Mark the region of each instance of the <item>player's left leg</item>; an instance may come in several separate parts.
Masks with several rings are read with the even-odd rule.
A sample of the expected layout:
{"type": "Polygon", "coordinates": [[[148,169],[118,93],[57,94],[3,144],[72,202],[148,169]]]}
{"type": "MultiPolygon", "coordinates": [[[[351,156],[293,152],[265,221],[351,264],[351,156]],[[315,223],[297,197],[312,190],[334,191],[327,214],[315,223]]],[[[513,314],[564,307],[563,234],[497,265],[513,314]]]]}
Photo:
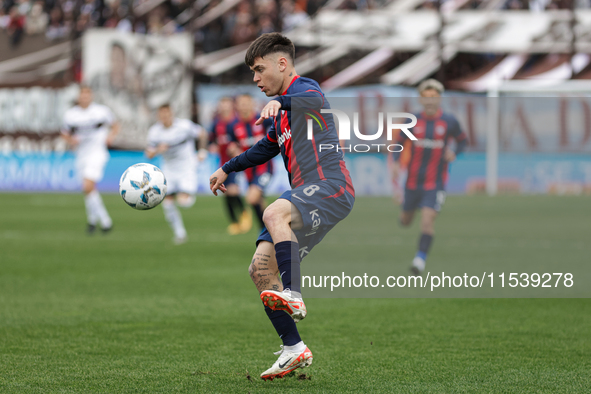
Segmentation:
{"type": "Polygon", "coordinates": [[[418,248],[411,267],[411,271],[416,275],[420,274],[425,270],[427,256],[434,238],[434,226],[435,220],[445,200],[445,192],[441,190],[437,191],[434,190],[425,192],[421,204],[421,221],[420,225],[421,229],[421,233],[418,244],[418,248]]]}
{"type": "Polygon", "coordinates": [[[105,234],[112,230],[112,220],[108,213],[100,195],[95,185],[102,180],[104,172],[104,168],[108,160],[108,153],[100,151],[87,156],[81,156],[77,158],[77,165],[82,177],[82,188],[85,195],[85,203],[87,207],[87,212],[93,212],[88,216],[89,220],[89,233],[92,227],[96,226],[97,222],[100,222],[101,229],[105,234]]]}
{"type": "Polygon", "coordinates": [[[300,261],[298,240],[292,230],[297,230],[303,228],[303,220],[297,208],[288,199],[280,198],[266,208],[263,215],[263,221],[274,243],[275,255],[283,286],[283,291],[267,290],[260,295],[265,305],[275,310],[286,310],[296,322],[304,318],[307,312],[301,296],[300,277],[300,261]]]}
{"type": "MultiPolygon", "coordinates": [[[[283,310],[274,310],[265,304],[265,310],[277,333],[283,342],[282,349],[274,354],[280,355],[278,359],[273,366],[261,374],[261,378],[271,380],[276,377],[280,378],[292,371],[300,367],[305,367],[311,365],[312,361],[312,354],[300,337],[295,322],[290,315],[283,310]]],[[[258,243],[256,251],[249,268],[249,274],[259,293],[267,291],[274,291],[281,292],[284,286],[279,278],[279,271],[274,252],[274,246],[272,242],[263,240],[258,243]]],[[[270,237],[267,231],[266,237],[270,240],[270,237]]]]}
{"type": "Polygon", "coordinates": [[[258,186],[252,183],[247,190],[246,197],[248,204],[252,206],[259,221],[261,228],[265,227],[263,219],[263,213],[265,209],[266,204],[265,203],[263,190],[258,186]]]}

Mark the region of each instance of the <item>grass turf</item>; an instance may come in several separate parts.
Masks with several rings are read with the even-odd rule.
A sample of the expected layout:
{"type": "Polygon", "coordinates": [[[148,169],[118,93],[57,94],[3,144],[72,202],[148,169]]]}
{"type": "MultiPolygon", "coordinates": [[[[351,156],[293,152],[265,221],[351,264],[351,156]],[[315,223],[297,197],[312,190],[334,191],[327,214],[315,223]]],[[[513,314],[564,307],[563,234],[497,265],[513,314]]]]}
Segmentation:
{"type": "MultiPolygon", "coordinates": [[[[84,233],[84,203],[79,195],[47,194],[1,194],[0,201],[0,393],[99,392],[110,393],[199,392],[226,393],[303,392],[508,392],[591,393],[591,304],[588,299],[307,299],[309,317],[297,327],[315,355],[312,367],[281,380],[262,382],[257,376],[275,361],[280,342],[268,321],[247,272],[256,232],[230,238],[225,233],[226,221],[219,198],[200,197],[193,209],[183,212],[191,242],[174,247],[160,208],[147,212],[133,211],[115,195],[103,196],[116,225],[112,234],[89,237],[84,233]]],[[[531,221],[526,239],[548,239],[548,225],[577,229],[570,235],[588,256],[589,198],[528,197],[450,197],[437,224],[440,236],[430,259],[444,258],[454,249],[454,257],[468,264],[473,256],[459,248],[447,248],[444,233],[449,232],[455,239],[468,238],[473,249],[480,244],[490,252],[526,258],[535,252],[536,243],[491,245],[486,239],[497,238],[501,230],[499,216],[508,212],[512,220],[531,221]],[[539,212],[560,211],[545,223],[539,212]],[[487,222],[474,233],[473,221],[487,222]]],[[[388,215],[396,216],[390,199],[365,199],[356,201],[355,213],[381,206],[388,215]]],[[[416,244],[417,224],[410,231],[392,230],[399,244],[416,244]]],[[[572,243],[562,248],[558,242],[551,251],[568,259],[572,243]]]]}

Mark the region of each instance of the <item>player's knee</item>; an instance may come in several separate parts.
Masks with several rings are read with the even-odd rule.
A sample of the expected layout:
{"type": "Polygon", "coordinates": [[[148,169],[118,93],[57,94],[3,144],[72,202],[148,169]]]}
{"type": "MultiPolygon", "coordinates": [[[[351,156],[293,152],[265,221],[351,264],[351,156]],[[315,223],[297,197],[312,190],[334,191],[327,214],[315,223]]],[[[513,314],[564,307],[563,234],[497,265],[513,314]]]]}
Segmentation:
{"type": "Polygon", "coordinates": [[[266,208],[263,214],[263,221],[268,228],[272,228],[274,226],[279,225],[283,223],[290,223],[290,211],[286,214],[285,210],[281,208],[276,206],[276,204],[272,204],[266,208]]]}
{"type": "Polygon", "coordinates": [[[246,197],[248,204],[253,205],[259,204],[261,201],[261,196],[258,190],[249,190],[246,197]]]}
{"type": "Polygon", "coordinates": [[[412,221],[412,216],[404,214],[402,214],[399,220],[399,224],[403,227],[407,227],[411,225],[412,221]]]}
{"type": "Polygon", "coordinates": [[[95,186],[93,182],[86,180],[83,182],[82,189],[84,194],[88,194],[92,192],[95,188],[95,186]]]}
{"type": "Polygon", "coordinates": [[[190,208],[194,205],[195,201],[195,196],[189,195],[182,195],[184,196],[179,196],[177,199],[177,203],[179,207],[184,208],[190,208]]]}

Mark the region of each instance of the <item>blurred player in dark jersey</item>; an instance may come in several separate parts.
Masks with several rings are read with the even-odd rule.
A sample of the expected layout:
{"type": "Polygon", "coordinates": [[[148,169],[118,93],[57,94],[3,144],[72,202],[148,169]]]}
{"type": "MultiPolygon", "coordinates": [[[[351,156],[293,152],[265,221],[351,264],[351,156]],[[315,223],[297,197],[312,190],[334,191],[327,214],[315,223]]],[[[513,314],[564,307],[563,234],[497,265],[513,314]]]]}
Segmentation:
{"type": "MultiPolygon", "coordinates": [[[[243,152],[250,148],[265,136],[268,129],[271,125],[272,121],[268,119],[261,124],[255,124],[261,115],[256,112],[255,102],[252,96],[248,94],[243,94],[236,97],[236,106],[238,117],[237,121],[234,125],[234,134],[243,152]]],[[[246,200],[253,207],[262,229],[264,227],[263,218],[263,212],[265,208],[264,190],[271,180],[273,165],[272,160],[268,162],[245,170],[245,174],[249,185],[246,195],[246,200]]]]}
{"type": "MultiPolygon", "coordinates": [[[[404,199],[400,221],[403,226],[409,226],[412,222],[417,209],[421,209],[421,232],[417,252],[412,262],[411,271],[417,275],[421,274],[425,268],[427,255],[434,237],[434,222],[445,200],[445,189],[448,173],[448,164],[454,161],[457,155],[463,151],[467,144],[467,137],[462,131],[458,121],[453,115],[442,112],[440,107],[441,95],[444,90],[442,83],[432,79],[421,82],[418,88],[421,103],[424,108],[423,112],[417,115],[417,125],[410,130],[418,140],[410,141],[405,133],[400,133],[397,142],[410,150],[410,156],[407,167],[407,177],[404,194],[404,199]],[[457,143],[454,150],[450,149],[449,142],[453,139],[457,143]]],[[[393,179],[397,180],[400,173],[401,153],[394,153],[393,179]]]]}
{"type": "MultiPolygon", "coordinates": [[[[234,128],[237,122],[233,99],[229,97],[223,97],[218,104],[217,113],[212,127],[211,134],[212,143],[216,145],[219,152],[221,163],[223,164],[242,152],[234,133],[234,128]]],[[[227,192],[225,194],[226,205],[231,223],[228,227],[228,234],[233,235],[248,232],[252,226],[252,219],[250,214],[245,208],[240,192],[239,186],[236,182],[236,174],[231,174],[226,181],[227,192]]]]}
{"type": "Polygon", "coordinates": [[[247,50],[245,61],[254,74],[254,81],[259,89],[269,97],[277,96],[262,109],[260,118],[256,123],[261,124],[264,119],[272,118],[273,124],[265,136],[248,150],[226,163],[210,177],[210,188],[216,196],[218,191],[227,192],[224,182],[230,173],[261,165],[281,154],[292,188],[264,210],[263,220],[266,227],[258,237],[256,251],[249,268],[250,276],[258,290],[266,312],[283,344],[276,362],[260,376],[265,380],[284,376],[297,368],[309,366],[312,362],[312,353],[301,339],[295,323],[306,317],[307,311],[301,295],[300,276],[300,261],[321,241],[328,231],[348,215],[354,205],[354,189],[341,151],[319,149],[321,144],[339,145],[338,136],[332,115],[325,114],[323,126],[313,126],[312,138],[308,139],[305,119],[296,113],[303,101],[305,108],[317,112],[330,107],[317,82],[297,75],[294,65],[295,49],[293,43],[287,38],[278,33],[262,34],[247,50]]]}

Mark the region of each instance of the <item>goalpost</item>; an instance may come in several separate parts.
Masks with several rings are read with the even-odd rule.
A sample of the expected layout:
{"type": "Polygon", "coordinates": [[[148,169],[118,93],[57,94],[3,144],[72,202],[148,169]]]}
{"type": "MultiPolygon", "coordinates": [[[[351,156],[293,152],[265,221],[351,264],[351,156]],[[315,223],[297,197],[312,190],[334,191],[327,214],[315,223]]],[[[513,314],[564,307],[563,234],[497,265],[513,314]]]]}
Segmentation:
{"type": "Polygon", "coordinates": [[[509,81],[504,81],[494,87],[489,89],[487,93],[487,117],[486,154],[486,191],[488,195],[493,196],[498,193],[498,177],[499,159],[500,109],[499,100],[512,94],[518,95],[531,94],[531,97],[554,97],[561,96],[568,97],[572,95],[591,94],[591,80],[571,80],[563,81],[541,80],[513,80],[509,81]]]}

